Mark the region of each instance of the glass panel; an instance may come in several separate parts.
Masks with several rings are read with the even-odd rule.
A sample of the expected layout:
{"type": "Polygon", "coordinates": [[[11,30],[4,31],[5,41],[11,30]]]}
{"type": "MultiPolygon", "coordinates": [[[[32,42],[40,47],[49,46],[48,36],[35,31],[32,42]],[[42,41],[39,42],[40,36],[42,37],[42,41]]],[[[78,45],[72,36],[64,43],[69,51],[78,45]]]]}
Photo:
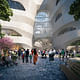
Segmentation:
{"type": "Polygon", "coordinates": [[[15,1],[9,0],[7,0],[11,8],[15,9],[24,10],[25,10],[24,6],[20,3],[15,1]]]}

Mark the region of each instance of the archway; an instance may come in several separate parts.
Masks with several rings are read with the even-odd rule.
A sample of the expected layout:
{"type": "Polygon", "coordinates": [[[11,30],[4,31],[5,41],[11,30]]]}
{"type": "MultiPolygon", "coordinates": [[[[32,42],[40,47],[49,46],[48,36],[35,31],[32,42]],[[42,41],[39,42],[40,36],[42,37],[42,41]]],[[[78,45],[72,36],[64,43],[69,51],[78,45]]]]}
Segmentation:
{"type": "Polygon", "coordinates": [[[46,39],[44,38],[49,39],[51,37],[52,31],[51,32],[52,28],[50,25],[48,12],[46,11],[42,11],[38,12],[35,18],[36,18],[34,28],[34,37],[33,41],[34,39],[34,43],[37,38],[38,40],[41,39],[46,39]]]}
{"type": "Polygon", "coordinates": [[[52,43],[49,39],[45,38],[43,39],[39,39],[35,40],[35,41],[33,46],[38,49],[42,49],[40,50],[44,49],[48,49],[52,48],[52,43]]]}
{"type": "Polygon", "coordinates": [[[33,42],[33,46],[39,49],[44,49],[53,47],[52,46],[51,38],[52,30],[51,32],[52,28],[50,25],[48,12],[46,11],[39,11],[36,16],[35,19],[36,17],[34,28],[34,33],[33,42]]]}
{"type": "Polygon", "coordinates": [[[68,50],[77,50],[75,51],[80,52],[80,39],[75,39],[77,40],[74,40],[68,43],[66,47],[68,50]]]}

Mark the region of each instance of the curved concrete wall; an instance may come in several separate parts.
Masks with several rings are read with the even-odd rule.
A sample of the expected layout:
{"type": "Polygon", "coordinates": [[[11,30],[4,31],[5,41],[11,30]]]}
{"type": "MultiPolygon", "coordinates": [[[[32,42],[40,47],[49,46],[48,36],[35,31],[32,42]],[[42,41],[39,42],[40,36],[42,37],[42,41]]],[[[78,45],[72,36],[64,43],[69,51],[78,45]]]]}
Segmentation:
{"type": "Polygon", "coordinates": [[[72,42],[78,39],[80,39],[80,21],[77,22],[75,21],[74,20],[73,16],[72,16],[68,14],[70,5],[72,4],[74,0],[60,0],[60,1],[56,6],[56,0],[53,0],[54,2],[53,8],[52,6],[49,11],[50,11],[51,25],[52,23],[53,31],[53,46],[56,48],[66,48],[66,46],[70,44],[72,42]],[[76,29],[76,30],[65,32],[63,33],[65,34],[58,35],[61,30],[70,26],[71,27],[75,27],[76,29]],[[56,22],[55,20],[57,16],[58,13],[62,13],[62,15],[56,22]]]}
{"type": "Polygon", "coordinates": [[[43,0],[38,0],[40,1],[36,0],[13,0],[19,2],[21,4],[22,4],[25,9],[25,11],[16,9],[12,9],[13,11],[13,16],[11,17],[11,21],[9,22],[5,21],[1,21],[1,23],[3,27],[3,28],[12,29],[21,34],[23,36],[21,37],[16,36],[12,37],[14,36],[9,36],[12,40],[13,38],[13,42],[16,43],[22,44],[23,47],[28,48],[32,48],[32,44],[33,32],[33,28],[35,17],[37,10],[41,4],[43,0]]]}
{"type": "MultiPolygon", "coordinates": [[[[52,43],[53,41],[53,46],[57,48],[64,48],[69,44],[74,41],[78,39],[80,39],[80,21],[76,22],[74,20],[73,16],[72,16],[68,14],[70,5],[72,4],[74,0],[60,0],[58,4],[56,6],[56,1],[58,0],[47,0],[48,1],[44,4],[46,5],[41,8],[41,9],[45,11],[47,10],[49,13],[50,23],[49,27],[50,26],[52,27],[52,31],[53,35],[52,34],[51,40],[53,40],[52,43]],[[65,32],[63,33],[65,34],[58,35],[61,31],[70,26],[71,27],[75,27],[76,29],[76,30],[65,32]],[[58,16],[59,13],[60,13],[62,14],[58,16]],[[57,21],[56,19],[57,17],[57,21]]],[[[32,46],[33,29],[35,18],[35,17],[37,13],[37,11],[41,11],[39,9],[41,4],[43,1],[44,0],[13,0],[16,1],[22,4],[25,9],[25,11],[21,10],[11,9],[13,10],[13,14],[14,14],[12,18],[11,16],[11,20],[10,22],[2,21],[1,22],[3,26],[3,28],[13,29],[14,30],[22,35],[22,37],[16,37],[8,36],[11,37],[14,41],[14,43],[18,43],[23,45],[24,47],[28,47],[27,46],[31,48],[32,46]]],[[[46,0],[44,1],[45,2],[46,0]]]]}
{"type": "Polygon", "coordinates": [[[75,31],[71,31],[64,34],[60,36],[55,38],[54,43],[55,47],[56,45],[58,49],[59,47],[62,48],[64,48],[71,43],[76,40],[79,40],[80,38],[80,30],[73,30],[75,31]],[[56,44],[56,42],[57,42],[57,43],[56,44]]]}

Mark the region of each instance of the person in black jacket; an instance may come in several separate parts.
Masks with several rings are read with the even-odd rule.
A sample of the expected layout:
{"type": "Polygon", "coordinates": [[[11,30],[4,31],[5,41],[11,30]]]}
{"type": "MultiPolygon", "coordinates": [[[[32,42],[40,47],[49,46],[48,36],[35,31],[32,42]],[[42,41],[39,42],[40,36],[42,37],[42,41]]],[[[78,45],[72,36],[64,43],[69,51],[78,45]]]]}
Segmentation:
{"type": "Polygon", "coordinates": [[[20,61],[21,52],[21,49],[18,50],[18,56],[20,61]]]}
{"type": "Polygon", "coordinates": [[[26,63],[28,63],[28,59],[29,53],[29,49],[27,49],[26,54],[26,63]]]}

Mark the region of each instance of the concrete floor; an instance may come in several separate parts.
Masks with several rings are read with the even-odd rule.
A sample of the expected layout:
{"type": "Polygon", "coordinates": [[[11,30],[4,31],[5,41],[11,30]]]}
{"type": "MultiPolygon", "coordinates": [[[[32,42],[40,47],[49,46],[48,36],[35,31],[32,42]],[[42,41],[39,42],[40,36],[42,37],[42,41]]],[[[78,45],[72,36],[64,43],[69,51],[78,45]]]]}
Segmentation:
{"type": "Polygon", "coordinates": [[[56,59],[53,61],[49,61],[49,58],[45,59],[43,59],[40,57],[39,56],[37,64],[35,65],[31,63],[32,64],[28,63],[22,63],[21,59],[19,62],[18,60],[18,65],[16,66],[11,66],[8,68],[0,69],[0,80],[67,80],[67,79],[64,74],[60,69],[59,64],[63,62],[60,62],[58,58],[54,58],[56,59]]]}

